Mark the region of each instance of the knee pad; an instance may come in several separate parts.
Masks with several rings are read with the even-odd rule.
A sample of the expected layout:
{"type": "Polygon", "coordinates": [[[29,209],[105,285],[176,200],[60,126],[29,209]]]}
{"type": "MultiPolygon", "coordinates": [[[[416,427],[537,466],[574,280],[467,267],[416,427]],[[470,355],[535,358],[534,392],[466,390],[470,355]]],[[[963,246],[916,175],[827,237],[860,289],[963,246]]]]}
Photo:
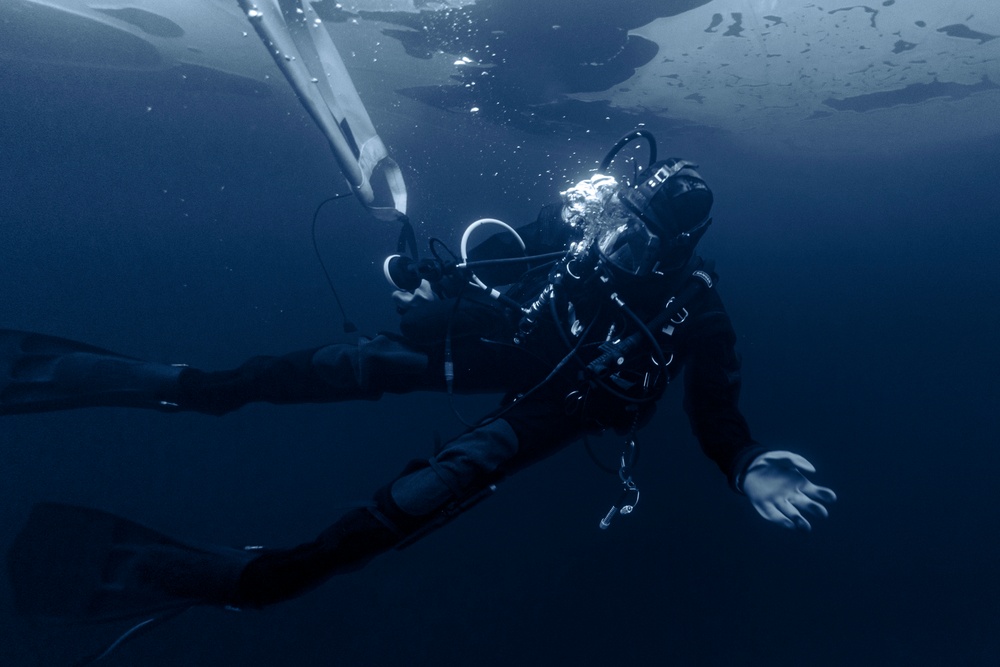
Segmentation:
{"type": "Polygon", "coordinates": [[[470,431],[452,441],[433,457],[425,461],[412,461],[399,477],[387,487],[386,495],[406,517],[424,517],[432,515],[451,504],[460,503],[496,481],[505,474],[506,464],[518,453],[518,439],[513,429],[503,420],[497,420],[487,425],[470,431]]]}

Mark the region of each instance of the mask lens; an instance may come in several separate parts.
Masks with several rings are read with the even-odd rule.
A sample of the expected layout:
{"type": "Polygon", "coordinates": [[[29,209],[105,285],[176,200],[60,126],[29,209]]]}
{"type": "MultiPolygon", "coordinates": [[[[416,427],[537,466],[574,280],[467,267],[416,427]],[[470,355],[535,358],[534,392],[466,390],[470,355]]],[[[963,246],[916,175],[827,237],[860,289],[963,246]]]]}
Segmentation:
{"type": "Polygon", "coordinates": [[[627,221],[607,231],[598,241],[598,249],[605,260],[620,272],[635,276],[647,275],[654,269],[657,263],[660,246],[660,241],[638,217],[630,216],[627,221]]]}
{"type": "Polygon", "coordinates": [[[657,223],[657,228],[669,237],[691,231],[708,217],[713,203],[712,193],[701,179],[682,173],[669,179],[650,201],[647,211],[648,217],[657,223]]]}

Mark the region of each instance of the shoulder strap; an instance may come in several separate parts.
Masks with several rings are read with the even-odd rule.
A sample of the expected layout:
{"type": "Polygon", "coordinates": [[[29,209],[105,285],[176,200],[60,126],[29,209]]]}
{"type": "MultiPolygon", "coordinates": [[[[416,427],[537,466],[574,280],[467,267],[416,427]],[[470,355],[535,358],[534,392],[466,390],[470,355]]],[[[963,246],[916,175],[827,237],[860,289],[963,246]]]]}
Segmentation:
{"type": "Polygon", "coordinates": [[[675,295],[668,299],[663,308],[646,324],[650,329],[654,330],[664,325],[672,319],[704,291],[713,289],[719,278],[714,271],[714,261],[706,261],[698,256],[694,256],[683,269],[683,274],[675,295]]]}
{"type": "Polygon", "coordinates": [[[609,342],[601,346],[602,353],[587,366],[588,371],[597,375],[604,373],[617,359],[630,353],[646,339],[650,332],[654,332],[667,325],[699,295],[705,291],[713,288],[717,278],[713,270],[715,262],[707,262],[695,255],[683,269],[683,275],[677,293],[669,299],[656,315],[646,324],[647,332],[640,331],[613,343],[609,342]]]}

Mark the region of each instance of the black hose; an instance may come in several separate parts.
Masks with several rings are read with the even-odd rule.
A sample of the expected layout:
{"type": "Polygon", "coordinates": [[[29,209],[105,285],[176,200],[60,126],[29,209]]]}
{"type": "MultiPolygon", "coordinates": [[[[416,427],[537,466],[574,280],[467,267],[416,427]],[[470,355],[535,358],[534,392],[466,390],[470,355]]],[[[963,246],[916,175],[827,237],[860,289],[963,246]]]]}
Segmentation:
{"type": "Polygon", "coordinates": [[[639,139],[645,139],[649,147],[650,156],[647,167],[656,162],[657,158],[657,149],[655,137],[650,131],[643,129],[635,129],[618,140],[605,156],[599,166],[599,172],[605,172],[619,152],[629,144],[639,139]]]}
{"type": "Polygon", "coordinates": [[[357,326],[352,322],[348,318],[339,296],[326,265],[319,250],[316,235],[317,223],[318,215],[323,206],[328,203],[348,196],[353,193],[348,192],[330,197],[320,203],[315,209],[312,220],[312,240],[315,253],[324,273],[329,286],[334,296],[342,317],[343,323],[343,329],[345,333],[353,333],[358,330],[357,326]]]}

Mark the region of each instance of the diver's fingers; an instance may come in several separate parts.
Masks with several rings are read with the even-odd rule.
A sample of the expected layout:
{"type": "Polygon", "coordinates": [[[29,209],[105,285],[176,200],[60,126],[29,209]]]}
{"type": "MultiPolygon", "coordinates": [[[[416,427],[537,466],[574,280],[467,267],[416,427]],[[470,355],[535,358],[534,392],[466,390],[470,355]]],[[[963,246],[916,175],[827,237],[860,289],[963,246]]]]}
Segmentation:
{"type": "Polygon", "coordinates": [[[795,523],[773,503],[767,502],[768,503],[755,504],[754,506],[757,512],[765,519],[771,522],[779,524],[789,529],[795,529],[795,523]]]}
{"type": "Polygon", "coordinates": [[[783,524],[790,528],[798,528],[807,531],[811,531],[811,525],[807,519],[803,516],[791,499],[787,498],[783,498],[775,502],[778,508],[791,525],[783,524]]]}
{"type": "Polygon", "coordinates": [[[800,489],[803,494],[816,501],[823,503],[835,502],[837,499],[835,492],[830,488],[818,486],[811,482],[807,482],[800,489]]]}
{"type": "Polygon", "coordinates": [[[829,513],[824,505],[811,499],[807,496],[803,494],[799,494],[788,501],[801,512],[810,514],[824,518],[828,518],[829,513]]]}

